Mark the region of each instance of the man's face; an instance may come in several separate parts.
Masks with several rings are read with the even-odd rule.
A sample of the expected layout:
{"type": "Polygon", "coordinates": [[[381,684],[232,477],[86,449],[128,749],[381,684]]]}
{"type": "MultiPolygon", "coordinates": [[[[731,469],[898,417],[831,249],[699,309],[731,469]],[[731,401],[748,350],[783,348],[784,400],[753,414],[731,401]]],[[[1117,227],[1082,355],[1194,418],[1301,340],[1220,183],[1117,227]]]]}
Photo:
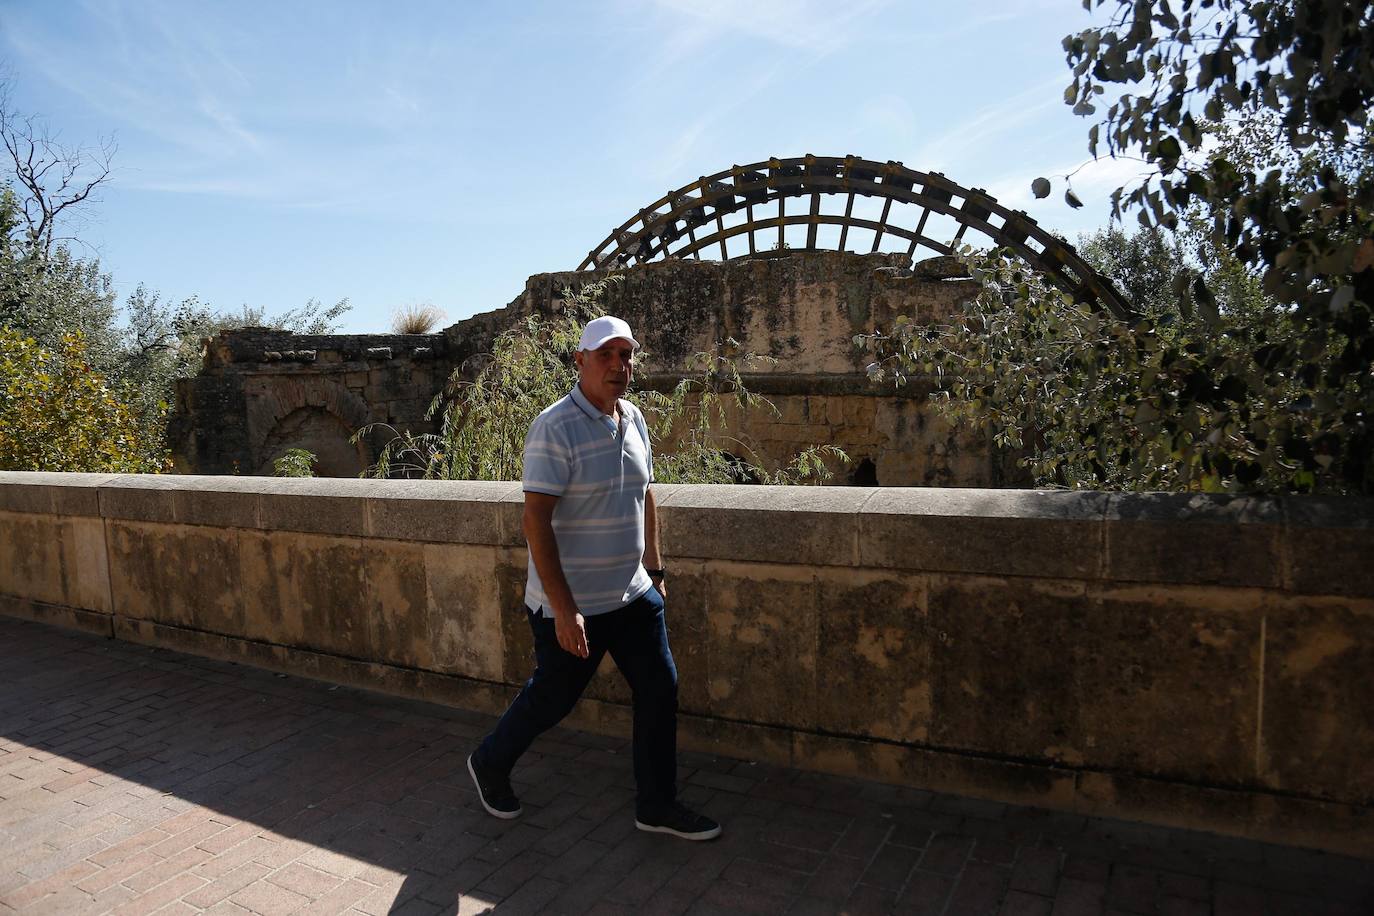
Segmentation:
{"type": "Polygon", "coordinates": [[[581,388],[588,398],[604,408],[624,396],[632,376],[634,353],[634,346],[624,338],[613,338],[594,351],[580,351],[575,354],[581,388]]]}

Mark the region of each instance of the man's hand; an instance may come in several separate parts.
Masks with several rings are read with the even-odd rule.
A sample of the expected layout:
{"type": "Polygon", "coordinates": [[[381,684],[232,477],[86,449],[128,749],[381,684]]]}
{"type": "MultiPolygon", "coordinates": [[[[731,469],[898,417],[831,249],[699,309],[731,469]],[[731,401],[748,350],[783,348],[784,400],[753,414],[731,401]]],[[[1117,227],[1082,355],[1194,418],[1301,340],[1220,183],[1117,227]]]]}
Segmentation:
{"type": "Polygon", "coordinates": [[[668,590],[665,579],[662,577],[650,578],[654,588],[659,592],[660,596],[666,599],[668,594],[668,590]]]}
{"type": "Polygon", "coordinates": [[[571,654],[584,659],[588,658],[589,654],[586,637],[584,616],[580,613],[573,614],[555,614],[555,624],[557,637],[560,647],[571,654]]]}

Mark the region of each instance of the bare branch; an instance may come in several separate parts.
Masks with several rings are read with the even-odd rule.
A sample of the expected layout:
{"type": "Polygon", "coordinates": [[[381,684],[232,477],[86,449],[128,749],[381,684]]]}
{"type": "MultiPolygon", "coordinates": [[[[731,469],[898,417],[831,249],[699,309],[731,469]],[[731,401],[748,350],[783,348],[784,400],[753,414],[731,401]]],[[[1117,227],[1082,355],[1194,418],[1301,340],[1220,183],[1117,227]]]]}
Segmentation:
{"type": "Polygon", "coordinates": [[[112,139],[105,139],[96,147],[64,145],[48,131],[47,124],[34,116],[18,117],[9,110],[7,93],[0,86],[0,135],[21,197],[18,210],[24,217],[23,238],[31,253],[47,257],[55,244],[65,239],[54,232],[59,222],[70,217],[75,208],[87,201],[110,178],[116,146],[112,139]]]}

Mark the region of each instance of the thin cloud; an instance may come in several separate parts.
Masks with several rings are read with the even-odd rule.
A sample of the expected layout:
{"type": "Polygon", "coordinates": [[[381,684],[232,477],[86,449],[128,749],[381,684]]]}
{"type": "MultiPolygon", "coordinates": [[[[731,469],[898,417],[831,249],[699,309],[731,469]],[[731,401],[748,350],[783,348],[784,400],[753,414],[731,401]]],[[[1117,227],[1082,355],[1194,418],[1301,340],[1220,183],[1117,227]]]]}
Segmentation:
{"type": "Polygon", "coordinates": [[[787,0],[757,0],[746,5],[730,0],[656,0],[660,9],[684,18],[698,26],[693,37],[695,42],[720,33],[744,34],[781,46],[817,53],[830,53],[847,44],[854,36],[852,25],[887,5],[888,0],[867,0],[842,6],[810,0],[798,3],[787,0]]]}

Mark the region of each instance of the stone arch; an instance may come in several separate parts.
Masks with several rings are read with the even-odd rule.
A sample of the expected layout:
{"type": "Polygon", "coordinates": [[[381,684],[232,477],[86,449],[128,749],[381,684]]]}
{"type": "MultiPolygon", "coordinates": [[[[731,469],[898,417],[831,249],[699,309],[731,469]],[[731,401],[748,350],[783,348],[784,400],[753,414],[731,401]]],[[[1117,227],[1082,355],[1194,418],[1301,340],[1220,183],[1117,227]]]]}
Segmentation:
{"type": "Polygon", "coordinates": [[[718,246],[721,261],[732,259],[726,242],[744,236],[749,248],[735,257],[758,255],[760,237],[766,245],[775,230],[777,248],[783,248],[786,226],[806,226],[805,250],[818,250],[820,226],[839,226],[837,250],[846,250],[851,228],[873,232],[872,251],[876,252],[885,235],[908,242],[907,255],[912,258],[921,247],[940,255],[952,254],[951,244],[928,234],[928,221],[953,224],[952,243],[962,242],[970,230],[996,245],[1008,247],[1081,301],[1093,303],[1122,318],[1132,311],[1118,291],[1079,257],[1072,246],[1044,230],[1025,212],[1008,210],[983,190],[966,188],[937,173],[921,173],[892,160],[886,163],[855,157],[808,156],[767,160],[716,172],[668,193],[619,226],[584,259],[578,270],[616,267],[668,258],[702,258],[718,246]],[[876,220],[853,212],[858,197],[882,200],[882,214],[876,220]],[[840,196],[846,200],[844,214],[822,212],[822,197],[840,196]],[[803,212],[787,212],[788,201],[804,201],[803,212]]]}
{"type": "Polygon", "coordinates": [[[362,398],[328,378],[267,376],[256,379],[247,392],[249,431],[254,465],[258,474],[272,474],[272,461],[290,448],[304,448],[316,454],[318,459],[317,474],[333,477],[355,476],[372,462],[366,442],[350,443],[349,438],[370,421],[370,409],[362,398]]]}

